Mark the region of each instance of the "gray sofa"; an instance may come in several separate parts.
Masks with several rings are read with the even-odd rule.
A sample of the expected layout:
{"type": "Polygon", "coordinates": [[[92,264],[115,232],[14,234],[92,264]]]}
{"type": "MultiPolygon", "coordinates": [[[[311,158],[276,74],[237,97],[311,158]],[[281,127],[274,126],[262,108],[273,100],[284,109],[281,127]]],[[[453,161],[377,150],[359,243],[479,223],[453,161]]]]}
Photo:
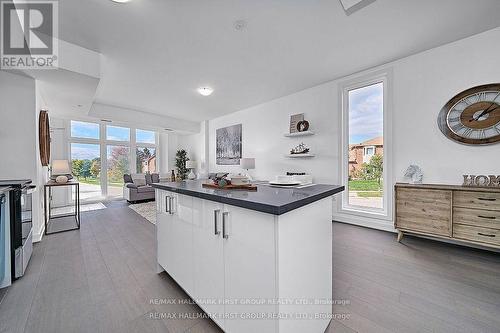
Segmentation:
{"type": "Polygon", "coordinates": [[[150,184],[160,182],[159,174],[124,174],[124,178],[123,197],[129,202],[133,202],[149,200],[155,200],[155,193],[154,189],[150,184]]]}

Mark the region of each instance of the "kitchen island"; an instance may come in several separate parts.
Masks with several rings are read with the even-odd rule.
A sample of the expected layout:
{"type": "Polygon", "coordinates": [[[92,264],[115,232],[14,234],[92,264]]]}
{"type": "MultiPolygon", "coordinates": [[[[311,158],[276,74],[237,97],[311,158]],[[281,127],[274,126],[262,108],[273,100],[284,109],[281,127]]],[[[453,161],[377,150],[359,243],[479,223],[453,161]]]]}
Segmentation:
{"type": "Polygon", "coordinates": [[[299,188],[279,188],[259,184],[257,191],[211,189],[203,188],[201,180],[175,183],[155,183],[157,210],[157,259],[160,271],[164,269],[225,332],[324,332],[332,316],[332,200],[334,195],[344,190],[344,186],[324,185],[315,185],[299,188]]]}

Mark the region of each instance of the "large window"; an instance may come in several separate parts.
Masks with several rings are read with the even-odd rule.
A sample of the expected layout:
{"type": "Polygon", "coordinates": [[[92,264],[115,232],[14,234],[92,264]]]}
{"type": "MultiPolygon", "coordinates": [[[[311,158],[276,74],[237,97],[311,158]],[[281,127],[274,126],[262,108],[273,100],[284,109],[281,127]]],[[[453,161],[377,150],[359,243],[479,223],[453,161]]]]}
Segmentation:
{"type": "Polygon", "coordinates": [[[159,172],[157,165],[157,136],[155,131],[103,124],[79,121],[70,121],[69,144],[73,173],[79,180],[82,201],[96,201],[106,197],[113,198],[121,197],[123,192],[123,174],[128,173],[134,173],[159,172]]]}
{"type": "Polygon", "coordinates": [[[98,140],[100,136],[99,133],[99,124],[95,123],[82,122],[78,121],[71,121],[71,137],[75,138],[94,139],[98,140]]]}
{"type": "Polygon", "coordinates": [[[155,138],[156,136],[155,132],[145,130],[137,129],[136,132],[136,142],[138,143],[155,144],[156,140],[155,138]]]}
{"type": "Polygon", "coordinates": [[[388,171],[386,169],[388,159],[387,152],[387,113],[388,79],[386,73],[364,80],[352,81],[343,87],[342,96],[343,115],[342,119],[343,125],[342,155],[343,157],[342,176],[346,189],[343,197],[341,210],[345,213],[377,214],[388,217],[389,187],[388,171]]]}
{"type": "Polygon", "coordinates": [[[136,169],[138,173],[154,173],[157,171],[156,164],[156,148],[141,147],[137,147],[136,152],[136,169]]]}
{"type": "Polygon", "coordinates": [[[107,125],[106,128],[106,136],[107,140],[112,141],[130,141],[130,129],[128,128],[113,126],[107,125]]]}
{"type": "Polygon", "coordinates": [[[136,141],[137,145],[136,152],[136,169],[138,173],[147,173],[145,172],[153,173],[157,172],[157,158],[155,142],[156,142],[156,132],[138,129],[136,131],[136,141]]]}

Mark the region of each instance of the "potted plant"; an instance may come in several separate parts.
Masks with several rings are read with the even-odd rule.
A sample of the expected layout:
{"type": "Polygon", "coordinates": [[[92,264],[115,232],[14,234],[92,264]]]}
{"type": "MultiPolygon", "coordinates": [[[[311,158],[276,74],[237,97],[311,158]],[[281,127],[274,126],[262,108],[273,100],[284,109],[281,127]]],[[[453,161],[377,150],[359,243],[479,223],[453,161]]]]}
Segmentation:
{"type": "Polygon", "coordinates": [[[177,169],[177,175],[178,173],[177,179],[181,180],[185,180],[189,171],[186,167],[186,163],[189,159],[187,156],[187,151],[183,149],[181,149],[176,151],[176,160],[175,164],[177,169]]]}

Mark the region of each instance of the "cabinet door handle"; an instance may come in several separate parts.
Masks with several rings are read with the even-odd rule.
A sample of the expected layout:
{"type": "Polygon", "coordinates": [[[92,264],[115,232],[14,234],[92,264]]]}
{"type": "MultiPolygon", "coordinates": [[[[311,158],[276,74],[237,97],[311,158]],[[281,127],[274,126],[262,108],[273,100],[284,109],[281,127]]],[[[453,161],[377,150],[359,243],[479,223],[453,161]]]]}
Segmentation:
{"type": "Polygon", "coordinates": [[[172,209],[173,203],[173,197],[169,197],[169,214],[172,215],[173,215],[172,209]]]}
{"type": "Polygon", "coordinates": [[[227,220],[226,220],[229,214],[229,212],[225,212],[222,214],[223,222],[223,237],[224,239],[228,239],[229,238],[229,234],[227,232],[227,225],[226,227],[227,220]]]}
{"type": "Polygon", "coordinates": [[[478,200],[483,201],[496,201],[496,198],[478,198],[478,200]]]}
{"type": "Polygon", "coordinates": [[[478,233],[478,235],[485,236],[485,237],[489,237],[493,238],[497,236],[493,234],[490,234],[478,233]]]}
{"type": "Polygon", "coordinates": [[[220,235],[220,231],[218,227],[218,217],[220,213],[220,209],[216,209],[218,210],[214,210],[214,234],[216,235],[220,235]]]}
{"type": "Polygon", "coordinates": [[[168,213],[169,213],[169,196],[165,196],[165,212],[168,213]]]}
{"type": "Polygon", "coordinates": [[[491,219],[493,220],[497,218],[494,216],[488,216],[478,215],[479,218],[487,219],[491,219]]]}

